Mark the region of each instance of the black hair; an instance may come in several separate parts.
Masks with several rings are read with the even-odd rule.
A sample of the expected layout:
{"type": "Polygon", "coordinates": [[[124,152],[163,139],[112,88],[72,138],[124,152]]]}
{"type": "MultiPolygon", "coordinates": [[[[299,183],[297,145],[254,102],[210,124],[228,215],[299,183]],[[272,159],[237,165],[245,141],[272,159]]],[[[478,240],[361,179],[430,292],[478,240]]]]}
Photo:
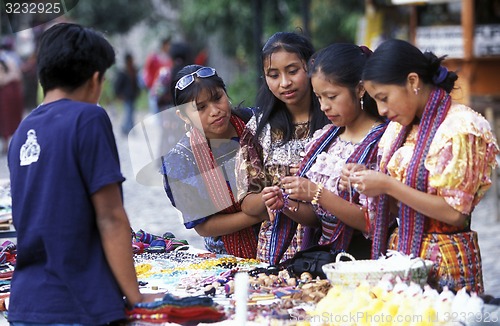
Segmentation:
{"type": "Polygon", "coordinates": [[[161,42],[161,46],[168,45],[166,44],[171,44],[171,37],[170,36],[162,38],[161,42]]]}
{"type": "Polygon", "coordinates": [[[211,98],[215,98],[218,94],[219,90],[222,89],[227,93],[225,84],[222,78],[216,74],[213,76],[205,78],[195,78],[194,82],[182,91],[175,88],[176,83],[183,77],[192,73],[204,67],[204,66],[192,64],[194,65],[188,65],[179,70],[172,81],[171,86],[171,94],[173,94],[174,103],[176,106],[190,102],[195,100],[202,90],[207,90],[210,94],[211,98]]]}
{"type": "Polygon", "coordinates": [[[37,60],[37,72],[44,94],[56,88],[61,88],[72,91],[83,85],[86,81],[90,79],[95,72],[99,72],[99,78],[102,79],[107,69],[115,63],[115,51],[108,41],[99,33],[93,30],[77,24],[67,23],[59,23],[45,31],[42,35],[38,49],[37,60]]]}
{"type": "Polygon", "coordinates": [[[133,60],[133,57],[132,53],[128,52],[127,51],[124,55],[124,59],[125,61],[132,60],[133,60]]]}
{"type": "MultiPolygon", "coordinates": [[[[308,73],[310,77],[317,73],[322,73],[329,81],[342,86],[348,88],[354,101],[357,101],[356,89],[360,83],[363,69],[368,58],[372,52],[366,47],[348,43],[335,43],[324,48],[315,53],[309,61],[308,69],[308,73]]],[[[378,112],[375,100],[366,92],[364,92],[363,99],[363,107],[366,112],[377,119],[383,119],[378,112]]]]}
{"type": "MultiPolygon", "coordinates": [[[[260,134],[268,122],[272,129],[283,131],[283,143],[287,142],[292,138],[293,132],[293,122],[292,117],[286,107],[285,103],[275,97],[264,81],[259,90],[256,99],[256,106],[262,113],[261,119],[258,123],[256,131],[256,135],[260,134]]],[[[304,61],[304,69],[307,69],[307,63],[314,52],[314,48],[311,42],[305,35],[293,32],[277,32],[268,39],[261,52],[261,59],[262,63],[271,57],[273,53],[283,50],[290,53],[295,53],[298,57],[304,61]]],[[[309,134],[311,137],[315,130],[322,128],[326,124],[330,123],[326,117],[320,109],[319,101],[313,93],[311,88],[311,101],[310,122],[309,134]]]]}
{"type": "Polygon", "coordinates": [[[382,84],[391,84],[403,86],[406,82],[408,74],[412,72],[417,73],[424,83],[439,86],[449,93],[453,90],[455,82],[458,78],[457,74],[452,71],[447,71],[440,65],[446,56],[438,57],[431,52],[423,52],[409,42],[397,39],[390,39],[379,45],[367,62],[364,70],[362,79],[365,81],[371,81],[382,84]],[[438,76],[443,72],[442,76],[438,76]]]}

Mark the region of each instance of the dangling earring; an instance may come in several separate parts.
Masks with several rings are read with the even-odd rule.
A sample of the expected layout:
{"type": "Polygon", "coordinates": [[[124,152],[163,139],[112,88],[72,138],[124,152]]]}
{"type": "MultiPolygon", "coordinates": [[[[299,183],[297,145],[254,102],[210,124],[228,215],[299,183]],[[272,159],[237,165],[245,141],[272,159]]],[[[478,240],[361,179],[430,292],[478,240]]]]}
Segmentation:
{"type": "Polygon", "coordinates": [[[414,88],[414,91],[415,95],[419,95],[418,94],[420,90],[420,88],[414,88]]]}
{"type": "Polygon", "coordinates": [[[192,128],[192,125],[188,123],[185,123],[184,126],[184,128],[186,132],[190,132],[192,128]]]}
{"type": "Polygon", "coordinates": [[[361,110],[364,110],[364,102],[363,97],[360,97],[360,102],[361,110]]]}

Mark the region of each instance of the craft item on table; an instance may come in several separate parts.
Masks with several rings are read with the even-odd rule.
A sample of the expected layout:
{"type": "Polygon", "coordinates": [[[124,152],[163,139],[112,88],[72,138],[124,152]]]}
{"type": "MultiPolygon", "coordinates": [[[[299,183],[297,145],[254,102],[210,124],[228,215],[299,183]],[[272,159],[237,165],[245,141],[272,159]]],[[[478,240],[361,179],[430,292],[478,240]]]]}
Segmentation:
{"type": "Polygon", "coordinates": [[[154,240],[161,238],[160,236],[149,233],[141,229],[140,230],[134,233],[133,231],[133,236],[135,237],[137,241],[149,244],[154,240]]]}
{"type": "Polygon", "coordinates": [[[11,279],[14,270],[14,266],[10,263],[6,262],[8,263],[1,264],[0,267],[0,280],[2,280],[11,279]]]}
{"type": "Polygon", "coordinates": [[[136,232],[132,232],[132,246],[134,254],[141,254],[145,252],[150,253],[161,253],[173,251],[189,245],[187,240],[176,239],[174,234],[170,232],[166,232],[161,236],[155,235],[144,231],[141,229],[136,232]]]}
{"type": "Polygon", "coordinates": [[[234,280],[230,280],[224,285],[224,289],[227,296],[232,295],[234,292],[234,280]]]}
{"type": "MultiPolygon", "coordinates": [[[[420,325],[475,325],[474,318],[485,318],[484,301],[474,293],[468,294],[465,288],[458,291],[456,295],[445,287],[440,294],[426,284],[423,289],[419,284],[410,282],[409,286],[399,279],[393,288],[387,287],[387,283],[383,281],[373,285],[366,281],[348,291],[341,285],[333,285],[325,297],[317,303],[314,309],[309,314],[308,318],[312,320],[325,315],[334,316],[340,321],[351,316],[356,316],[356,320],[349,319],[355,324],[362,324],[369,323],[368,319],[377,316],[386,316],[385,320],[397,320],[398,316],[411,316],[420,325]]],[[[331,323],[326,322],[321,325],[335,325],[332,319],[331,323]]]]}
{"type": "Polygon", "coordinates": [[[172,322],[182,324],[205,322],[214,322],[221,321],[226,316],[223,312],[216,308],[212,298],[200,296],[184,297],[176,297],[167,293],[162,300],[144,303],[138,303],[131,309],[126,309],[127,318],[132,321],[140,321],[156,323],[172,322]]]}
{"type": "Polygon", "coordinates": [[[235,306],[236,304],[235,313],[235,320],[236,324],[244,326],[246,324],[248,317],[247,315],[248,311],[247,305],[248,305],[249,280],[249,274],[240,272],[235,274],[234,281],[234,285],[235,289],[234,296],[235,306]]]}
{"type": "Polygon", "coordinates": [[[430,260],[425,260],[419,257],[414,258],[410,255],[405,255],[396,251],[388,250],[387,256],[374,260],[357,260],[350,254],[343,252],[338,253],[335,262],[326,264],[322,267],[327,277],[333,285],[341,285],[347,288],[353,288],[363,282],[367,282],[371,285],[375,285],[382,280],[389,280],[388,276],[392,276],[393,283],[397,276],[401,280],[408,284],[413,283],[420,284],[421,287],[426,284],[428,275],[434,262],[430,260]],[[341,261],[341,257],[348,257],[351,261],[341,261]]]}
{"type": "Polygon", "coordinates": [[[8,230],[11,228],[12,224],[12,217],[11,210],[8,208],[7,208],[0,206],[0,230],[8,230]]]}
{"type": "Polygon", "coordinates": [[[2,220],[2,222],[10,221],[11,223],[12,218],[11,214],[12,210],[12,203],[10,185],[10,181],[7,179],[0,179],[0,216],[1,218],[6,220],[2,220]]]}
{"type": "Polygon", "coordinates": [[[282,287],[273,290],[273,294],[278,298],[282,299],[283,298],[289,298],[293,295],[291,294],[300,293],[300,292],[301,291],[293,287],[282,287]]]}
{"type": "Polygon", "coordinates": [[[182,247],[188,247],[189,245],[188,241],[186,240],[177,239],[173,238],[167,238],[166,240],[165,238],[166,246],[166,252],[168,252],[179,249],[182,249],[182,247]]]}
{"type": "Polygon", "coordinates": [[[6,263],[6,262],[10,263],[15,264],[17,256],[17,253],[16,248],[17,250],[16,244],[9,240],[5,240],[0,247],[0,264],[6,263]]]}
{"type": "Polygon", "coordinates": [[[0,285],[0,293],[9,293],[10,291],[10,282],[3,284],[0,285]]]}
{"type": "Polygon", "coordinates": [[[162,236],[162,238],[167,239],[172,239],[177,237],[171,232],[165,232],[162,236]]]}
{"type": "Polygon", "coordinates": [[[0,296],[0,312],[1,310],[6,318],[7,310],[7,308],[10,296],[10,292],[8,293],[1,293],[0,296]]]}
{"type": "Polygon", "coordinates": [[[149,246],[149,247],[146,248],[145,251],[151,253],[162,253],[166,252],[166,243],[164,239],[154,239],[156,240],[152,240],[149,246]]]}
{"type": "Polygon", "coordinates": [[[149,247],[149,244],[144,243],[139,241],[134,237],[132,239],[132,245],[133,253],[136,254],[142,254],[145,250],[145,249],[149,247]]]}
{"type": "Polygon", "coordinates": [[[175,251],[168,253],[145,253],[134,256],[137,276],[139,280],[149,282],[150,286],[144,290],[149,290],[151,285],[156,285],[161,289],[169,288],[177,291],[183,291],[189,294],[200,294],[204,293],[204,288],[208,285],[221,284],[215,289],[216,293],[226,296],[224,287],[225,283],[233,278],[235,272],[239,270],[248,270],[261,263],[258,260],[237,258],[233,256],[223,256],[217,255],[215,259],[212,255],[207,256],[203,255],[196,249],[190,247],[188,251],[175,251]]]}

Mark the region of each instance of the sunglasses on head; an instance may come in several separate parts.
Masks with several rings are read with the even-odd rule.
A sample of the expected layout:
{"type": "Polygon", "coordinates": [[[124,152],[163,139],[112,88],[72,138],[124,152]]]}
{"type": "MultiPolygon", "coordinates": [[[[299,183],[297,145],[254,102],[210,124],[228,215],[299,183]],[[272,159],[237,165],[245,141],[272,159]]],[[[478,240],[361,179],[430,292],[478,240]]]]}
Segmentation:
{"type": "Polygon", "coordinates": [[[184,76],[180,78],[177,82],[175,86],[175,89],[182,91],[192,84],[195,80],[195,76],[201,78],[207,78],[216,75],[216,72],[214,68],[208,67],[203,67],[192,73],[184,76]]]}

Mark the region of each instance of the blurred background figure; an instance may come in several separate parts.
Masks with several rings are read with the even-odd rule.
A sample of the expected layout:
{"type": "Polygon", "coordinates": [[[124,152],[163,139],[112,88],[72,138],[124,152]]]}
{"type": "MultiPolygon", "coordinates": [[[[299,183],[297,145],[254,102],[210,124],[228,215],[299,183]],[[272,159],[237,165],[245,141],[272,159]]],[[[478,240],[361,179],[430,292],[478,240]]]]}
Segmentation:
{"type": "Polygon", "coordinates": [[[145,85],[149,93],[148,95],[149,103],[149,110],[151,114],[155,114],[160,111],[155,94],[153,86],[155,82],[158,77],[162,68],[165,74],[167,69],[170,74],[173,64],[172,59],[170,55],[171,39],[169,38],[164,38],[161,43],[160,51],[152,53],[147,57],[143,70],[143,77],[145,85]]]}
{"type": "Polygon", "coordinates": [[[20,61],[12,50],[13,44],[13,40],[5,38],[0,41],[0,141],[1,155],[5,154],[7,150],[9,139],[17,128],[22,118],[24,106],[22,80],[22,74],[20,68],[20,61]]]}
{"type": "Polygon", "coordinates": [[[118,73],[115,81],[114,88],[115,95],[123,102],[124,114],[124,118],[121,129],[123,135],[128,134],[134,125],[134,116],[136,107],[136,101],[141,92],[138,83],[138,75],[132,54],[126,53],[124,57],[124,66],[118,73]]]}
{"type": "MultiPolygon", "coordinates": [[[[173,79],[182,68],[192,63],[191,56],[191,50],[188,44],[184,42],[177,42],[172,44],[170,50],[170,54],[173,64],[171,70],[167,73],[166,69],[163,69],[163,74],[161,71],[156,83],[156,88],[155,92],[157,97],[157,102],[160,112],[174,105],[174,101],[172,91],[171,83],[173,79]]],[[[163,155],[167,154],[169,150],[177,141],[173,136],[172,128],[175,128],[176,124],[169,120],[170,115],[162,115],[162,124],[160,146],[160,152],[163,155]]]]}

